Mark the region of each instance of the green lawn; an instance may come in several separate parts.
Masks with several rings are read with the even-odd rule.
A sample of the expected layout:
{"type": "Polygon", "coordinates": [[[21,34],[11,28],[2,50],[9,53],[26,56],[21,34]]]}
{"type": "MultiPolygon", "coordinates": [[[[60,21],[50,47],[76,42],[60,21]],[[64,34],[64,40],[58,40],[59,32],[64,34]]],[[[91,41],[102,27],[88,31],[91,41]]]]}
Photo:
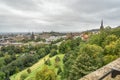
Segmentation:
{"type": "MultiPolygon", "coordinates": [[[[31,73],[29,74],[27,73],[27,69],[24,70],[18,73],[13,75],[13,76],[10,77],[11,80],[20,80],[21,73],[22,74],[26,74],[29,76],[24,80],[34,80],[34,79],[36,72],[40,71],[42,67],[46,66],[44,64],[44,59],[48,59],[49,57],[49,55],[46,56],[38,61],[38,62],[33,65],[34,66],[28,67],[31,69],[31,73]]],[[[47,66],[50,68],[55,70],[56,73],[57,71],[58,70],[54,67],[54,63],[55,61],[54,60],[56,56],[59,56],[61,60],[59,63],[62,69],[63,65],[62,59],[64,55],[65,54],[60,54],[58,55],[57,55],[51,58],[50,59],[52,65],[51,66],[47,66]]],[[[57,79],[58,77],[58,80],[59,80],[60,77],[58,75],[57,79]]]]}

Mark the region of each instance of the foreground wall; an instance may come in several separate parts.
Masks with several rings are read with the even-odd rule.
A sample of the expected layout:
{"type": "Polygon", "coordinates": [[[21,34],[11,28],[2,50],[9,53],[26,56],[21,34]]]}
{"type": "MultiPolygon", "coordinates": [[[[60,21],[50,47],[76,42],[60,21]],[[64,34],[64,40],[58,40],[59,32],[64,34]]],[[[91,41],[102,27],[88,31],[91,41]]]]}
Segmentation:
{"type": "MultiPolygon", "coordinates": [[[[120,58],[118,58],[118,59],[114,61],[99,69],[87,75],[80,79],[81,80],[120,80],[120,75],[118,75],[113,78],[112,77],[115,72],[114,73],[110,73],[114,70],[115,70],[119,72],[120,72],[120,58]],[[103,77],[103,76],[105,76],[105,78],[103,79],[99,79],[103,77]],[[107,76],[107,74],[108,74],[108,75],[107,76]]],[[[119,74],[120,74],[120,73],[116,73],[119,74]]]]}

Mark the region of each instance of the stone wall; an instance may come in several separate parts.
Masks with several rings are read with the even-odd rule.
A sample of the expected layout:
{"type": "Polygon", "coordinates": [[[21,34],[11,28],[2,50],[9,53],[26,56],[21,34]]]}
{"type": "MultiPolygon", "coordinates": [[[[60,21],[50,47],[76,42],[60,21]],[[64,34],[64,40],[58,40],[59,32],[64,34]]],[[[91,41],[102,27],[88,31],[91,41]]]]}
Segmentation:
{"type": "MultiPolygon", "coordinates": [[[[114,68],[116,70],[120,70],[120,58],[118,58],[118,59],[110,63],[95,71],[87,75],[80,79],[81,80],[98,80],[109,72],[111,72],[114,68]]],[[[101,80],[120,80],[120,75],[118,75],[114,78],[111,77],[111,73],[108,75],[103,79],[101,80]]]]}

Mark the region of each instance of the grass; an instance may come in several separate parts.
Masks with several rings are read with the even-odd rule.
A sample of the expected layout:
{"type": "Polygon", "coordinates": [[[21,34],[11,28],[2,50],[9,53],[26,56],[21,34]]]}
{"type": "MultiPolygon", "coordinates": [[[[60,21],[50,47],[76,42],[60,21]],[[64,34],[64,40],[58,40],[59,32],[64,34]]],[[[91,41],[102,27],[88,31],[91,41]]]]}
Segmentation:
{"type": "MultiPolygon", "coordinates": [[[[33,71],[38,68],[40,68],[38,67],[44,63],[44,59],[49,57],[47,56],[49,55],[45,56],[45,57],[41,59],[36,63],[32,66],[30,67],[31,71],[33,71]]],[[[27,71],[26,70],[28,69],[26,69],[18,73],[13,75],[13,76],[10,77],[11,80],[20,80],[21,73],[22,74],[27,73],[27,71]]]]}
{"type": "MultiPolygon", "coordinates": [[[[31,69],[31,73],[29,74],[27,72],[27,70],[28,68],[18,73],[13,75],[13,76],[10,77],[11,80],[20,80],[20,78],[21,74],[28,74],[28,75],[25,79],[26,80],[34,80],[34,79],[36,72],[40,71],[42,67],[46,66],[44,64],[44,59],[46,59],[46,61],[49,57],[49,55],[46,56],[38,61],[38,62],[33,65],[34,66],[28,67],[31,69]]],[[[59,64],[61,67],[62,69],[63,65],[62,59],[64,55],[65,54],[59,54],[55,56],[51,58],[50,57],[51,65],[52,66],[47,66],[51,69],[52,69],[56,70],[54,71],[57,72],[57,68],[54,67],[55,59],[56,56],[59,56],[61,60],[59,63],[59,64]]],[[[56,77],[59,78],[56,80],[60,80],[60,76],[56,77]]]]}

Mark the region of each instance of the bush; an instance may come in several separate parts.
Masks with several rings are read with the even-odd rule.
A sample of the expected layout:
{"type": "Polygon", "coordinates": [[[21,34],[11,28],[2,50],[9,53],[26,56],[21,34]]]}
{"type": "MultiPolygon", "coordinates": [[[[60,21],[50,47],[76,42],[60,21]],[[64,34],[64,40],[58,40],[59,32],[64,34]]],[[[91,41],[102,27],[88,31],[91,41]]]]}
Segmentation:
{"type": "Polygon", "coordinates": [[[28,74],[32,73],[31,72],[31,69],[29,67],[27,70],[28,74]]]}
{"type": "Polygon", "coordinates": [[[50,66],[51,64],[51,62],[49,58],[45,61],[45,64],[50,66]]]}
{"type": "Polygon", "coordinates": [[[36,73],[36,75],[35,80],[56,80],[56,75],[54,71],[55,70],[49,69],[47,68],[49,67],[44,66],[46,67],[42,67],[44,68],[40,71],[36,73]]]}
{"type": "Polygon", "coordinates": [[[56,55],[57,53],[58,52],[54,49],[52,49],[50,53],[49,57],[52,57],[56,55]]]}
{"type": "Polygon", "coordinates": [[[21,73],[20,80],[25,80],[26,77],[27,79],[28,74],[24,73],[22,75],[21,73]]]}
{"type": "Polygon", "coordinates": [[[4,55],[0,50],[0,57],[3,57],[4,55]]]}
{"type": "Polygon", "coordinates": [[[54,64],[55,68],[59,68],[60,66],[58,62],[54,62],[56,63],[54,64]]]}
{"type": "Polygon", "coordinates": [[[57,75],[60,75],[62,71],[61,67],[59,67],[57,73],[57,75]]]}
{"type": "Polygon", "coordinates": [[[59,62],[60,60],[61,59],[57,56],[56,55],[55,62],[59,62]]]}
{"type": "Polygon", "coordinates": [[[0,73],[0,80],[4,80],[5,78],[5,73],[1,72],[0,73]]]}

